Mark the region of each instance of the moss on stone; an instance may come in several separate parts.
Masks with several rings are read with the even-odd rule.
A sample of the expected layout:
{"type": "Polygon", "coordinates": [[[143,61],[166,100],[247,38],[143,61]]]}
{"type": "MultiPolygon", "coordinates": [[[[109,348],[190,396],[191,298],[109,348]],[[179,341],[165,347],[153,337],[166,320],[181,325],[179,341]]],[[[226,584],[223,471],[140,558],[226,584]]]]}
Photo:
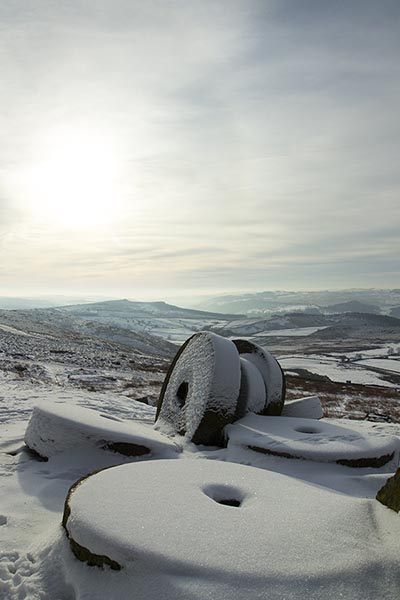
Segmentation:
{"type": "MultiPolygon", "coordinates": [[[[353,459],[339,459],[335,461],[337,464],[353,468],[379,468],[383,466],[393,459],[394,453],[377,457],[373,457],[353,459]]],[[[268,455],[281,457],[289,459],[297,459],[310,460],[305,457],[282,451],[278,451],[256,446],[249,445],[247,448],[256,452],[268,455]]]]}
{"type": "Polygon", "coordinates": [[[353,459],[340,459],[336,461],[336,463],[342,465],[355,468],[379,468],[383,466],[389,462],[394,458],[394,453],[392,453],[376,457],[372,457],[353,459]]]}
{"type": "Polygon", "coordinates": [[[71,549],[74,554],[80,561],[85,562],[89,566],[95,566],[100,567],[109,566],[113,570],[121,570],[121,565],[117,562],[104,555],[98,555],[91,552],[91,551],[77,543],[74,539],[70,537],[69,541],[71,549]]]}
{"type": "Polygon", "coordinates": [[[76,489],[87,479],[93,475],[113,467],[105,467],[107,468],[98,470],[86,475],[79,479],[70,487],[64,504],[64,508],[62,520],[62,525],[66,533],[72,551],[76,557],[83,562],[87,563],[90,566],[96,566],[101,567],[108,566],[114,570],[121,570],[121,565],[115,561],[104,555],[98,555],[93,553],[88,549],[76,542],[70,534],[67,527],[68,520],[71,514],[70,500],[76,489]]]}
{"type": "Polygon", "coordinates": [[[376,498],[379,502],[391,509],[397,512],[400,512],[400,467],[393,476],[389,478],[383,487],[377,492],[376,498]]]}

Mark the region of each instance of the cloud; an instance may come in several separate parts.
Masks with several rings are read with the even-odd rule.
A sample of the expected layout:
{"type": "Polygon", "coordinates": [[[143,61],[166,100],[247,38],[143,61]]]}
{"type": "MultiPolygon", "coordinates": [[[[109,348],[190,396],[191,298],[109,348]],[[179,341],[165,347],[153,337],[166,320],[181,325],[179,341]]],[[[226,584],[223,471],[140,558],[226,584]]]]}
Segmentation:
{"type": "Polygon", "coordinates": [[[3,261],[15,266],[15,278],[27,275],[29,258],[38,277],[61,284],[64,276],[97,279],[105,285],[130,286],[133,275],[146,287],[156,280],[167,286],[213,288],[224,285],[233,290],[241,282],[254,289],[265,287],[268,282],[307,287],[318,279],[321,286],[358,277],[368,283],[367,268],[378,281],[385,274],[387,286],[394,277],[399,222],[398,199],[400,184],[397,161],[400,130],[398,111],[400,96],[398,20],[400,9],[397,1],[364,2],[272,1],[137,2],[128,0],[71,2],[36,1],[1,5],[0,166],[6,188],[0,204],[1,228],[9,234],[2,248],[3,261]],[[119,168],[123,210],[118,222],[102,232],[78,236],[42,223],[29,222],[24,174],[41,155],[52,150],[45,143],[47,133],[62,128],[101,132],[109,140],[119,168]]]}

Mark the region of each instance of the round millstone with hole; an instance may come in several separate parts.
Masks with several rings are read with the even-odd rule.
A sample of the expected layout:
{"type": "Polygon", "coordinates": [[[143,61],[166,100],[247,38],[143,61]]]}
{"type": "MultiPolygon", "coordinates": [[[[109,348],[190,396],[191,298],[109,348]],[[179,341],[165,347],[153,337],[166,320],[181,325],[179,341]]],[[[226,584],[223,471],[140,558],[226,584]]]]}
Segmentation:
{"type": "Polygon", "coordinates": [[[233,449],[237,447],[249,449],[260,454],[291,459],[304,459],[313,461],[335,463],[350,467],[359,467],[380,468],[394,460],[398,460],[400,442],[396,437],[387,435],[378,435],[374,432],[368,433],[361,433],[349,427],[334,425],[326,422],[300,418],[284,417],[270,417],[250,414],[226,428],[226,433],[228,440],[228,448],[233,449]]]}
{"type": "Polygon", "coordinates": [[[240,392],[241,372],[239,355],[235,346],[230,340],[209,332],[201,332],[188,339],[178,352],[167,373],[161,392],[157,408],[155,428],[168,434],[178,434],[186,437],[197,444],[224,446],[224,427],[234,421],[240,392]]]}
{"type": "Polygon", "coordinates": [[[167,437],[153,430],[151,426],[141,423],[124,421],[116,417],[83,407],[51,403],[42,403],[34,407],[24,437],[26,445],[40,456],[46,458],[65,451],[94,448],[115,452],[129,457],[174,456],[180,449],[167,437]]]}
{"type": "MultiPolygon", "coordinates": [[[[169,600],[180,598],[226,600],[265,599],[265,589],[274,598],[292,597],[293,589],[300,589],[306,579],[309,588],[318,590],[322,580],[328,585],[332,576],[330,592],[322,597],[335,597],[339,576],[354,581],[354,550],[356,546],[358,572],[376,565],[376,555],[370,548],[380,543],[371,502],[354,502],[354,498],[280,474],[233,463],[202,459],[187,459],[174,461],[161,460],[119,466],[93,474],[73,486],[66,500],[63,523],[72,553],[81,561],[93,567],[84,571],[84,578],[77,577],[74,586],[77,597],[100,579],[114,586],[113,599],[120,600],[131,598],[128,588],[139,598],[158,597],[147,590],[157,580],[156,588],[169,600]],[[109,568],[119,571],[111,574],[109,568]],[[100,572],[95,566],[104,567],[100,572]]],[[[350,593],[345,598],[356,597],[350,593]]]]}
{"type": "MultiPolygon", "coordinates": [[[[257,403],[257,413],[267,415],[280,415],[284,406],[286,388],[284,374],[278,362],[273,355],[256,344],[247,340],[241,339],[237,339],[233,341],[241,357],[254,365],[261,375],[265,386],[265,401],[262,406],[257,403]]],[[[248,410],[255,410],[249,406],[248,410]]]]}

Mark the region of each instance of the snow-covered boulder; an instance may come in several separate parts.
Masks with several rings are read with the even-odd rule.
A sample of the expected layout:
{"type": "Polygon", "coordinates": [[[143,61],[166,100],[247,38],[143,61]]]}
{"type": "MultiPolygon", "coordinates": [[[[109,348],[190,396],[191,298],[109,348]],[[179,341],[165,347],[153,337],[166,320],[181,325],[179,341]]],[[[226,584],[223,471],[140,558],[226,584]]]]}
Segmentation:
{"type": "Polygon", "coordinates": [[[234,344],[230,340],[209,332],[201,332],[188,339],[178,352],[165,378],[157,408],[155,428],[168,434],[180,434],[197,444],[210,445],[224,445],[224,427],[234,421],[240,390],[241,375],[239,355],[234,344]]]}
{"type": "Polygon", "coordinates": [[[175,456],[180,449],[169,439],[156,431],[149,425],[142,423],[124,421],[111,415],[80,407],[53,403],[42,403],[34,407],[25,434],[25,442],[27,446],[41,456],[47,458],[64,451],[89,448],[98,448],[122,454],[126,456],[141,456],[145,457],[158,456],[175,456]]]}
{"type": "Polygon", "coordinates": [[[296,459],[303,459],[321,462],[335,463],[351,467],[361,467],[379,468],[394,460],[398,464],[400,446],[399,439],[393,436],[385,435],[379,435],[374,432],[367,432],[363,434],[346,426],[334,425],[325,421],[311,421],[307,419],[287,417],[269,417],[250,414],[225,429],[228,439],[228,448],[238,447],[248,449],[265,455],[296,459]]]}

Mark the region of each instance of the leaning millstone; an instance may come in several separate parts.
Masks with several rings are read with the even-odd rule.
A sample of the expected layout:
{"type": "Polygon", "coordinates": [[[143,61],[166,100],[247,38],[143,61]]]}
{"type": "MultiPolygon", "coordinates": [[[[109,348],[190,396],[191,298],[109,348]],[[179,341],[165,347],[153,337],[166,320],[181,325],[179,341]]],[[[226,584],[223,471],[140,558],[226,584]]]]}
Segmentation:
{"type": "Polygon", "coordinates": [[[241,372],[239,355],[234,344],[230,340],[209,332],[200,332],[188,339],[178,352],[170,367],[163,384],[157,408],[155,428],[169,435],[181,434],[196,444],[221,446],[225,445],[224,427],[235,419],[236,410],[240,392],[241,372]]]}
{"type": "Polygon", "coordinates": [[[377,500],[389,508],[397,512],[400,512],[400,467],[393,476],[389,478],[385,484],[378,492],[376,498],[377,500]]]}
{"type": "Polygon", "coordinates": [[[265,402],[255,413],[266,415],[280,415],[282,411],[285,399],[286,388],[284,374],[278,362],[273,355],[256,344],[247,340],[241,339],[237,339],[233,341],[241,357],[252,363],[258,370],[263,378],[266,391],[265,402]]]}

